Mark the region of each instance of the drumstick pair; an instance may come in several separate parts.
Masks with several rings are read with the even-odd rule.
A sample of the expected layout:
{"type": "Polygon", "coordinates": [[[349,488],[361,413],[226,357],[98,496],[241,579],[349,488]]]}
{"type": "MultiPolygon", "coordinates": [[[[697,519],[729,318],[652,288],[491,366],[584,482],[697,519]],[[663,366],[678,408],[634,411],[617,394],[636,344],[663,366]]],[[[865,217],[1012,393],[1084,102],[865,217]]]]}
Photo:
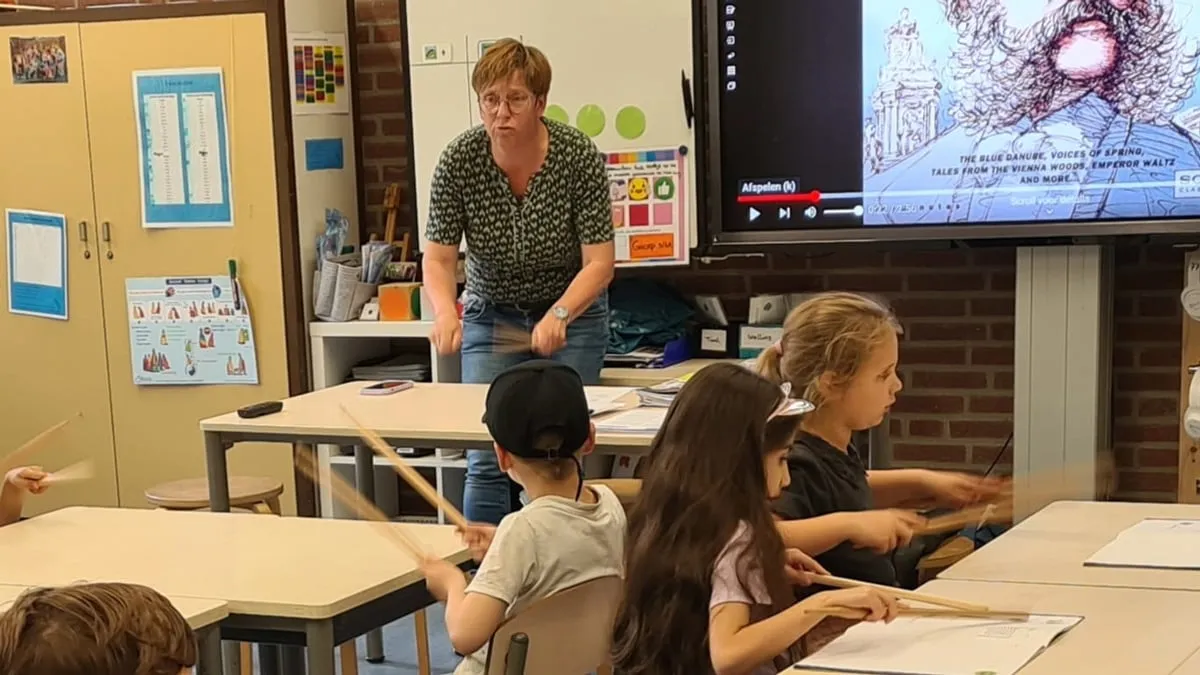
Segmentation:
{"type": "MultiPolygon", "coordinates": [[[[24,464],[25,458],[31,455],[61,430],[77,418],[83,416],[78,413],[44,430],[7,455],[0,459],[0,476],[24,464]]],[[[89,460],[85,460],[70,465],[58,471],[49,473],[38,482],[44,485],[82,481],[90,479],[94,476],[94,464],[89,460]]]]}

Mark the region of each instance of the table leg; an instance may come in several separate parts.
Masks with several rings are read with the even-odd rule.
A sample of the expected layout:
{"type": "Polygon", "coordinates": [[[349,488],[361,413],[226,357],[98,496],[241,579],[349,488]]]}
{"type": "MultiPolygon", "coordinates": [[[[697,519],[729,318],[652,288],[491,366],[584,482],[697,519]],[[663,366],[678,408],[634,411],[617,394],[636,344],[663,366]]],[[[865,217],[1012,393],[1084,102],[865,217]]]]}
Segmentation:
{"type": "Polygon", "coordinates": [[[306,671],[305,665],[306,657],[304,648],[292,646],[286,646],[282,648],[281,657],[282,671],[284,675],[304,675],[306,671]]]}
{"type": "Polygon", "coordinates": [[[306,629],[306,652],[308,668],[307,675],[335,675],[336,670],[335,647],[333,633],[333,624],[329,621],[315,621],[307,624],[306,629]]]}
{"type": "MultiPolygon", "coordinates": [[[[357,490],[372,504],[376,504],[376,496],[374,476],[374,451],[362,445],[356,445],[354,450],[355,456],[355,477],[357,490]]],[[[366,634],[366,660],[370,663],[381,663],[384,659],[382,629],[373,629],[366,634]]]]}
{"type": "Polygon", "coordinates": [[[221,643],[223,669],[224,675],[241,675],[242,661],[241,656],[240,643],[229,641],[221,643]]]}
{"type": "Polygon", "coordinates": [[[228,512],[230,508],[230,503],[228,473],[226,457],[226,447],[219,433],[215,432],[204,432],[208,487],[209,491],[210,509],[214,512],[228,512]]]}
{"type": "Polygon", "coordinates": [[[214,625],[196,632],[199,645],[199,657],[196,671],[197,675],[222,675],[223,671],[222,645],[219,626],[214,625]]]}

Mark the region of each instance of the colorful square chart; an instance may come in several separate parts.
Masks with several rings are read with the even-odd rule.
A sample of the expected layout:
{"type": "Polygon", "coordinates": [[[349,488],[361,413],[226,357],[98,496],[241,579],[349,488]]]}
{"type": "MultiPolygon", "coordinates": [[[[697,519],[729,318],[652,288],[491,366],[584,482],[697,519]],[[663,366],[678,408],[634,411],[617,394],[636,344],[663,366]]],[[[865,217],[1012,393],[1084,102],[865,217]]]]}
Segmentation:
{"type": "Polygon", "coordinates": [[[631,204],[628,209],[628,224],[633,227],[646,226],[650,224],[650,204],[631,204]]]}
{"type": "Polygon", "coordinates": [[[668,202],[662,202],[653,204],[653,224],[657,226],[664,226],[674,224],[675,208],[675,204],[668,202]]]}
{"type": "Polygon", "coordinates": [[[612,222],[614,228],[621,228],[625,226],[625,207],[622,205],[612,205],[612,222]]]}

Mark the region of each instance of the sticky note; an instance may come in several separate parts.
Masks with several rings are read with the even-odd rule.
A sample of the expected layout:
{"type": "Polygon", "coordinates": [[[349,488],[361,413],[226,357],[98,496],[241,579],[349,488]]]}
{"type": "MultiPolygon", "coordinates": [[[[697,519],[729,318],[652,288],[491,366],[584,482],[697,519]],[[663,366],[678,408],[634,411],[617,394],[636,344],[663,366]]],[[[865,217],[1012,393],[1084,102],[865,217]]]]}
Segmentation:
{"type": "Polygon", "coordinates": [[[323,138],[319,139],[305,139],[305,167],[307,171],[339,170],[344,168],[344,147],[342,138],[323,138]]]}

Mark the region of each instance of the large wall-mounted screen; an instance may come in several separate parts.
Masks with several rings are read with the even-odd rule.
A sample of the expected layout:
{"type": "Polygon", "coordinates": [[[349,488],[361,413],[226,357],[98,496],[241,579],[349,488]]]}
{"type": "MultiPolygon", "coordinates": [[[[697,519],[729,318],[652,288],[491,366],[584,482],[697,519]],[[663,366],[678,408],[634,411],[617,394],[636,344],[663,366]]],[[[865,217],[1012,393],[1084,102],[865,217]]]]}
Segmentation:
{"type": "Polygon", "coordinates": [[[720,193],[718,240],[773,241],[1024,237],[1188,231],[1198,229],[1186,221],[1200,214],[1200,0],[710,0],[707,53],[714,164],[710,188],[720,193]]]}

